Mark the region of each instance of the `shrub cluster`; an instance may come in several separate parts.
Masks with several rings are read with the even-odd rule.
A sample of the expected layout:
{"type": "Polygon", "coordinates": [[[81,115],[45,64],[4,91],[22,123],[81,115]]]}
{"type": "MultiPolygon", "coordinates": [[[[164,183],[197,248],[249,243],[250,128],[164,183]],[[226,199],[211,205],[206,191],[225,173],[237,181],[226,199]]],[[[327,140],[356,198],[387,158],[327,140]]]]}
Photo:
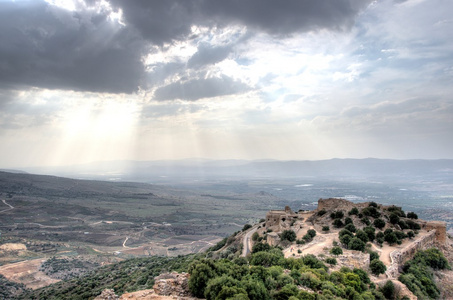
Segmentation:
{"type": "MultiPolygon", "coordinates": [[[[248,299],[253,300],[282,299],[305,299],[316,300],[339,299],[385,299],[382,293],[375,289],[366,272],[360,269],[351,270],[344,267],[338,271],[334,271],[329,274],[324,263],[312,255],[307,255],[298,259],[292,258],[284,258],[283,254],[279,248],[272,248],[268,250],[253,253],[249,260],[249,265],[245,264],[237,265],[235,261],[223,260],[200,259],[193,262],[189,269],[190,276],[189,287],[192,293],[198,297],[203,297],[208,300],[219,299],[248,299]],[[299,290],[298,285],[314,291],[299,290]],[[283,272],[286,268],[289,272],[283,272]]],[[[326,262],[333,265],[337,262],[335,258],[327,258],[326,262]]]]}
{"type": "Polygon", "coordinates": [[[403,267],[403,273],[398,279],[403,283],[420,299],[437,299],[439,296],[439,291],[435,283],[433,276],[433,270],[444,269],[450,269],[448,262],[442,253],[437,248],[433,248],[423,251],[418,251],[413,259],[407,262],[403,267]]]}

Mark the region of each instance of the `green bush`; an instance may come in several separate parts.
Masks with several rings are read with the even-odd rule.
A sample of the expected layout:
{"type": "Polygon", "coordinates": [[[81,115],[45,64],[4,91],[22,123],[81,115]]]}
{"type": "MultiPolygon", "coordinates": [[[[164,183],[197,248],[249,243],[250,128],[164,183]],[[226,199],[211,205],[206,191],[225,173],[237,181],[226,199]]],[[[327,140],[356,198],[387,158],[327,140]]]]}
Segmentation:
{"type": "Polygon", "coordinates": [[[385,225],[386,224],[384,220],[380,219],[375,219],[373,223],[373,225],[377,228],[382,229],[385,225]]]}
{"type": "Polygon", "coordinates": [[[391,280],[387,280],[385,284],[380,288],[380,290],[387,300],[388,299],[394,299],[395,297],[395,287],[392,281],[391,280]]]}
{"type": "Polygon", "coordinates": [[[326,261],[325,259],[326,263],[327,263],[331,265],[335,265],[337,264],[337,260],[334,258],[329,258],[331,257],[327,258],[326,257],[326,261]]]}
{"type": "Polygon", "coordinates": [[[284,230],[280,236],[280,237],[282,241],[286,240],[290,242],[292,242],[296,240],[296,233],[292,230],[284,230]]]}
{"type": "Polygon", "coordinates": [[[389,217],[390,223],[395,224],[397,224],[400,220],[399,215],[395,213],[391,213],[389,217]]]}
{"type": "Polygon", "coordinates": [[[368,226],[363,229],[363,230],[367,235],[369,241],[372,242],[373,242],[376,237],[375,234],[375,228],[370,226],[368,226]]]}
{"type": "Polygon", "coordinates": [[[256,253],[262,251],[268,251],[272,248],[271,247],[269,244],[265,243],[257,242],[259,243],[255,243],[252,248],[252,253],[256,253]]]}
{"type": "Polygon", "coordinates": [[[418,215],[417,214],[413,212],[409,212],[408,214],[407,212],[407,218],[414,219],[418,219],[418,215]]]}
{"type": "Polygon", "coordinates": [[[348,213],[348,215],[358,215],[359,213],[359,212],[358,208],[355,207],[351,209],[348,213]]]}
{"type": "Polygon", "coordinates": [[[378,218],[382,215],[381,214],[376,207],[372,206],[368,206],[370,207],[367,207],[362,210],[362,214],[366,216],[370,216],[374,218],[378,218]]]}
{"type": "Polygon", "coordinates": [[[327,210],[323,209],[317,212],[318,217],[319,216],[323,216],[325,213],[326,215],[326,211],[327,210]]]}
{"type": "Polygon", "coordinates": [[[341,219],[338,218],[333,221],[333,225],[337,228],[340,228],[344,226],[344,225],[341,219]]]}
{"type": "Polygon", "coordinates": [[[309,229],[307,232],[307,234],[313,238],[316,236],[316,231],[313,229],[309,229]]]}
{"type": "Polygon", "coordinates": [[[348,244],[348,248],[352,250],[363,251],[365,250],[365,246],[366,246],[365,242],[364,242],[360,239],[356,237],[353,237],[348,244]]]}
{"type": "Polygon", "coordinates": [[[349,244],[353,238],[353,236],[349,234],[345,234],[341,236],[340,235],[339,239],[341,243],[347,247],[349,247],[349,244]]]}
{"type": "Polygon", "coordinates": [[[330,251],[331,254],[335,255],[339,255],[343,254],[343,251],[341,247],[335,246],[337,247],[333,247],[330,251]]]}
{"type": "Polygon", "coordinates": [[[393,232],[389,233],[384,235],[384,240],[390,245],[392,245],[398,242],[398,239],[395,233],[393,232]]]}
{"type": "Polygon", "coordinates": [[[383,262],[378,259],[375,259],[370,262],[370,269],[373,274],[377,276],[380,274],[384,274],[387,269],[383,262]]]}
{"type": "Polygon", "coordinates": [[[356,228],[352,223],[348,223],[350,224],[345,225],[344,229],[345,229],[351,232],[351,233],[355,233],[357,229],[356,228]]]}
{"type": "Polygon", "coordinates": [[[242,231],[245,231],[253,227],[251,226],[253,225],[247,224],[245,224],[242,229],[242,231]]]}
{"type": "Polygon", "coordinates": [[[370,251],[369,250],[370,258],[370,262],[374,260],[375,259],[379,259],[379,256],[378,252],[370,251]]]}
{"type": "Polygon", "coordinates": [[[369,241],[367,233],[366,233],[362,230],[358,230],[356,233],[356,237],[363,241],[365,243],[367,243],[369,241]]]}

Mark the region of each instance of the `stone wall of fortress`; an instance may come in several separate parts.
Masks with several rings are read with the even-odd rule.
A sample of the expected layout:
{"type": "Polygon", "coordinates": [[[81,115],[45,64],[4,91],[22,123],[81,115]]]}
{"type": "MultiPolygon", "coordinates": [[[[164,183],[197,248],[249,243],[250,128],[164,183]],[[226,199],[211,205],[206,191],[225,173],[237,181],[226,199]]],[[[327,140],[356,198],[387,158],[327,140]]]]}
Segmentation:
{"type": "MultiPolygon", "coordinates": [[[[426,235],[420,237],[404,248],[396,250],[390,253],[391,265],[387,269],[386,273],[389,278],[397,278],[399,274],[399,269],[404,263],[412,258],[418,250],[424,250],[438,244],[442,245],[446,243],[447,237],[446,222],[438,221],[434,221],[414,220],[420,225],[422,230],[429,231],[426,235]]],[[[328,211],[341,210],[346,211],[352,208],[352,207],[363,208],[370,204],[366,202],[360,203],[353,203],[344,199],[328,198],[330,199],[319,199],[317,211],[324,210],[328,211]]],[[[385,209],[388,206],[380,206],[385,209]]]]}
{"type": "Polygon", "coordinates": [[[436,230],[432,230],[425,235],[415,240],[409,245],[402,249],[396,250],[390,253],[391,265],[387,269],[386,274],[390,279],[399,277],[399,270],[402,265],[407,261],[414,257],[415,253],[419,250],[424,250],[433,246],[437,243],[440,243],[437,239],[436,230]]]}

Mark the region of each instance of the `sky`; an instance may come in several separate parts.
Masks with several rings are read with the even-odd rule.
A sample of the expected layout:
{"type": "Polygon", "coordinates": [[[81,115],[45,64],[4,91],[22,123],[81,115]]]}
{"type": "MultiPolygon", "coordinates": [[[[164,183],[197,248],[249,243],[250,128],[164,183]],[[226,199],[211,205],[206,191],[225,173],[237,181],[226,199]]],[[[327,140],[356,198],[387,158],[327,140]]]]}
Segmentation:
{"type": "Polygon", "coordinates": [[[70,165],[109,160],[167,160],[187,158],[309,160],[344,158],[436,159],[453,157],[453,0],[388,0],[376,1],[354,0],[245,0],[241,1],[209,0],[0,0],[0,168],[70,165]]]}

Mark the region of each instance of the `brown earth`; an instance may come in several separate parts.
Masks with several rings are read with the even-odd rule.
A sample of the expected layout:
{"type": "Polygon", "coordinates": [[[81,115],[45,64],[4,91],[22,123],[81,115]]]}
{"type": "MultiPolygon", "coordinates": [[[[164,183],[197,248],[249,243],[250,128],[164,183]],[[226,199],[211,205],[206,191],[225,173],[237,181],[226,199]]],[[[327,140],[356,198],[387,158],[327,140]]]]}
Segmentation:
{"type": "Polygon", "coordinates": [[[35,289],[43,287],[59,281],[51,278],[39,270],[39,268],[46,259],[36,259],[32,260],[9,264],[0,267],[0,274],[1,274],[11,281],[24,284],[28,288],[35,289]]]}

